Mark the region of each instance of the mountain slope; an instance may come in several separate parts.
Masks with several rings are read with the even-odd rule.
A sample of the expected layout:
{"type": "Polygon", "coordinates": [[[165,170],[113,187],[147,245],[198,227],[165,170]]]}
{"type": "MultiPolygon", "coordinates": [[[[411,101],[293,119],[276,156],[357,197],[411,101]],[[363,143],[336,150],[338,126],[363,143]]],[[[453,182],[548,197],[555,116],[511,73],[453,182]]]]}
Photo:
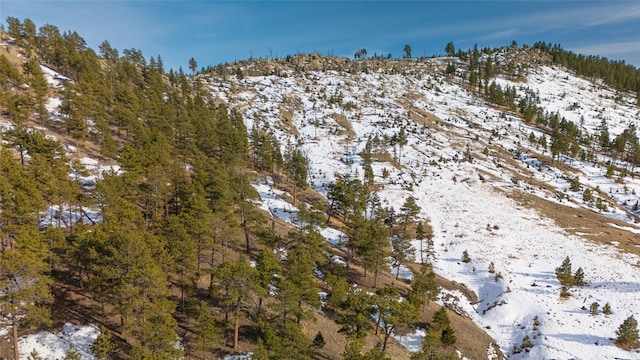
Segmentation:
{"type": "MultiPolygon", "coordinates": [[[[242,111],[248,128],[256,127],[274,133],[282,144],[297,144],[309,159],[309,183],[317,190],[327,195],[327,185],[344,176],[363,178],[362,156],[367,139],[372,139],[377,158],[372,167],[382,203],[399,212],[407,196],[414,196],[422,209],[420,218],[428,220],[433,229],[436,257],[433,261],[437,273],[449,279],[466,284],[481,299],[474,305],[457,292],[440,300],[473,319],[497,341],[503,353],[513,358],[598,358],[631,356],[628,352],[614,347],[615,330],[624,319],[639,312],[637,230],[630,205],[639,200],[640,184],[628,176],[617,182],[606,176],[606,166],[561,155],[550,158],[548,150],[529,140],[531,133],[537,139],[544,135],[551,145],[553,137],[549,130],[524,122],[517,113],[506,107],[494,107],[470,91],[463,80],[467,75],[463,62],[459,62],[456,76],[447,73],[447,66],[457,59],[401,60],[382,63],[374,61],[353,62],[309,55],[275,63],[257,60],[236,64],[238,74],[223,80],[212,74],[200,78],[214,96],[242,111]],[[560,298],[561,285],[553,273],[566,256],[586,273],[587,285],[571,289],[572,297],[560,298]],[[609,206],[598,210],[581,196],[588,187],[609,206]],[[589,307],[593,303],[612,305],[612,315],[589,315],[589,307]],[[590,223],[580,228],[553,213],[569,213],[590,223]],[[402,147],[391,141],[401,128],[406,129],[408,143],[402,147]],[[577,176],[581,187],[575,191],[570,190],[570,180],[577,176]],[[470,254],[471,262],[461,262],[463,250],[470,254]],[[501,277],[487,271],[491,262],[501,277]],[[534,347],[522,345],[526,336],[534,347]],[[251,75],[262,72],[276,75],[251,75]],[[540,324],[533,325],[536,316],[540,324]]],[[[638,118],[633,94],[616,93],[601,82],[592,83],[562,68],[539,64],[528,68],[518,83],[500,74],[494,81],[501,86],[513,86],[519,98],[530,92],[539,95],[539,108],[580,125],[585,134],[596,135],[604,118],[613,137],[618,135],[638,118]]],[[[604,153],[598,153],[597,160],[615,160],[604,153]]]]}

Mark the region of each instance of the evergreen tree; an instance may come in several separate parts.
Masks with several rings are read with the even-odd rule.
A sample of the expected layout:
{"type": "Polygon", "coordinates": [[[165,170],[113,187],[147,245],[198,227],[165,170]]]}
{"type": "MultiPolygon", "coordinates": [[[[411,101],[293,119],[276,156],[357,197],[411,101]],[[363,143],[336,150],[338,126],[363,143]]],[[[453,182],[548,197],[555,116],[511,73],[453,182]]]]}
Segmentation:
{"type": "Polygon", "coordinates": [[[115,349],[115,344],[112,342],[111,335],[105,326],[100,326],[100,333],[98,337],[92,346],[92,353],[96,356],[98,360],[105,360],[109,359],[109,353],[115,349]]]}
{"type": "Polygon", "coordinates": [[[619,327],[616,333],[617,337],[615,342],[617,346],[627,350],[636,348],[640,346],[639,339],[639,333],[638,326],[637,322],[633,316],[629,316],[619,327]]]}
{"type": "Polygon", "coordinates": [[[405,45],[403,49],[403,51],[405,54],[404,58],[411,58],[411,52],[412,50],[410,45],[405,45]]]}
{"type": "Polygon", "coordinates": [[[247,313],[252,306],[253,296],[256,290],[256,283],[257,273],[256,269],[249,264],[244,257],[239,257],[236,261],[223,263],[218,270],[218,277],[220,280],[220,285],[224,293],[224,297],[221,303],[226,309],[225,319],[231,311],[234,316],[234,334],[233,349],[237,348],[239,332],[240,318],[243,312],[247,313]]]}
{"type": "Polygon", "coordinates": [[[420,305],[428,305],[430,301],[434,301],[437,297],[439,293],[439,288],[436,282],[436,276],[431,265],[426,263],[421,265],[419,274],[415,274],[412,283],[410,296],[418,300],[420,305]]]}
{"type": "Polygon", "coordinates": [[[346,299],[341,305],[343,312],[340,313],[336,322],[342,326],[339,331],[346,334],[351,337],[362,338],[365,336],[365,331],[371,328],[370,317],[376,310],[374,305],[372,296],[361,290],[350,287],[347,292],[346,299]]]}
{"type": "Polygon", "coordinates": [[[416,200],[413,196],[409,196],[405,201],[401,208],[401,212],[403,219],[404,226],[404,230],[406,231],[407,225],[410,221],[413,221],[416,216],[421,212],[421,206],[417,205],[416,200]]]}
{"type": "Polygon", "coordinates": [[[194,343],[195,348],[204,353],[211,350],[212,346],[221,344],[223,339],[223,334],[220,328],[216,324],[209,307],[206,302],[201,301],[199,310],[195,326],[195,333],[196,337],[194,343]]]}
{"type": "Polygon", "coordinates": [[[260,312],[262,309],[262,303],[264,298],[268,297],[273,288],[277,286],[277,281],[280,277],[281,273],[281,268],[278,260],[274,252],[268,249],[263,249],[256,261],[257,281],[257,286],[256,290],[259,297],[258,307],[260,312]]]}
{"type": "Polygon", "coordinates": [[[557,277],[561,284],[570,287],[574,285],[574,278],[572,272],[571,266],[571,262],[568,256],[563,260],[562,265],[555,270],[556,277],[557,277]]]}
{"type": "Polygon", "coordinates": [[[392,237],[391,241],[392,247],[391,256],[393,260],[392,266],[396,268],[396,281],[398,278],[401,265],[411,262],[415,260],[414,250],[411,243],[409,238],[404,234],[392,237]]]}
{"type": "Polygon", "coordinates": [[[380,326],[384,332],[384,338],[382,351],[385,351],[390,336],[397,331],[401,329],[408,329],[417,319],[417,312],[413,305],[409,302],[403,301],[396,288],[386,287],[378,291],[374,297],[374,301],[378,314],[378,318],[376,327],[380,326]]]}
{"type": "Polygon", "coordinates": [[[451,57],[455,55],[455,47],[453,43],[454,42],[450,42],[446,44],[445,48],[445,52],[447,56],[451,57]]]}
{"type": "Polygon", "coordinates": [[[2,149],[0,153],[0,206],[2,210],[0,217],[2,224],[2,237],[0,257],[0,288],[5,290],[0,293],[0,307],[5,320],[11,324],[16,360],[18,356],[18,327],[51,322],[48,305],[53,300],[49,287],[51,281],[47,274],[50,269],[47,261],[50,255],[49,250],[40,233],[37,215],[42,210],[43,204],[33,180],[26,172],[9,151],[2,149]]]}
{"type": "Polygon", "coordinates": [[[317,349],[318,350],[322,349],[326,344],[326,342],[323,335],[321,331],[318,331],[312,342],[313,347],[317,349]]]}
{"type": "Polygon", "coordinates": [[[583,269],[580,266],[577,271],[575,273],[573,279],[574,277],[574,285],[579,286],[584,286],[586,283],[584,277],[584,273],[583,269]]]}
{"type": "Polygon", "coordinates": [[[307,185],[307,169],[308,163],[306,158],[303,154],[299,149],[291,149],[286,155],[285,166],[288,174],[291,178],[293,186],[293,198],[294,206],[296,202],[297,192],[298,187],[304,189],[307,185]]]}
{"type": "Polygon", "coordinates": [[[75,347],[72,343],[69,347],[69,348],[65,354],[64,360],[81,360],[82,357],[81,356],[78,350],[77,351],[75,347]]]}
{"type": "Polygon", "coordinates": [[[374,288],[377,288],[377,281],[379,270],[387,266],[387,259],[389,255],[389,237],[388,230],[382,225],[374,221],[364,221],[362,228],[359,232],[354,245],[358,254],[362,260],[362,264],[365,270],[365,277],[368,270],[374,271],[374,288]]]}
{"type": "Polygon", "coordinates": [[[397,135],[397,142],[399,146],[398,161],[399,164],[401,164],[401,160],[402,152],[403,147],[408,144],[408,141],[406,133],[405,126],[401,127],[397,135]]]}

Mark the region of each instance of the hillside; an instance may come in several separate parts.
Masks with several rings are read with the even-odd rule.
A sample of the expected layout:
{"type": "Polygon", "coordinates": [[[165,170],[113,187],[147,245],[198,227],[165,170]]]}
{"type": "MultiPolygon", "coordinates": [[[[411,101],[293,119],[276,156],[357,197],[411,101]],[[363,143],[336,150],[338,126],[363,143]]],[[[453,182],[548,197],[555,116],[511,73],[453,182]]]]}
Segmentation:
{"type": "MultiPolygon", "coordinates": [[[[297,144],[309,160],[311,186],[327,196],[329,185],[341,177],[364,178],[362,153],[369,138],[375,158],[371,165],[381,202],[399,212],[406,198],[413,195],[422,209],[418,218],[428,220],[433,229],[435,249],[434,267],[439,275],[467,285],[480,299],[476,305],[456,292],[450,296],[444,291],[442,302],[471,318],[488,332],[510,358],[519,358],[513,353],[527,335],[534,345],[521,357],[564,358],[584,358],[625,357],[626,352],[613,347],[616,327],[628,316],[637,314],[638,229],[636,225],[638,181],[631,176],[618,176],[618,170],[628,169],[633,174],[633,166],[593,145],[581,149],[598,153],[588,162],[564,153],[554,159],[539,139],[547,136],[547,145],[553,142],[552,129],[524,121],[517,110],[484,102],[464,84],[465,64],[454,58],[379,62],[374,60],[353,61],[308,56],[274,63],[259,61],[239,63],[243,78],[232,76],[223,81],[213,73],[202,78],[214,96],[241,110],[248,126],[273,132],[282,144],[297,144]],[[560,299],[560,286],[553,272],[567,256],[587,273],[587,285],[577,288],[569,299],[560,299]],[[618,311],[608,316],[590,316],[588,309],[592,303],[609,304],[618,311]],[[404,127],[408,141],[403,147],[390,141],[404,127]],[[497,282],[487,269],[491,262],[502,276],[497,282]],[[619,167],[613,176],[607,176],[607,162],[619,167]],[[456,75],[446,73],[446,66],[457,61],[456,75]],[[582,200],[586,188],[596,195],[589,201],[582,200]],[[462,251],[468,251],[472,261],[462,264],[462,251]],[[607,204],[606,209],[595,208],[598,197],[607,204]],[[569,182],[577,177],[580,187],[572,189],[569,182]],[[533,330],[533,318],[537,316],[541,324],[533,330]],[[261,71],[278,75],[256,75],[261,71]]],[[[579,77],[568,70],[543,61],[527,69],[518,81],[500,73],[492,80],[504,88],[514,87],[517,99],[535,93],[541,109],[580,126],[581,138],[598,138],[601,124],[605,122],[613,138],[635,123],[639,112],[633,94],[618,93],[604,84],[579,77]]],[[[500,60],[520,51],[500,50],[495,56],[500,60]]]]}
{"type": "Polygon", "coordinates": [[[3,275],[2,309],[7,328],[0,355],[12,359],[12,329],[22,334],[20,358],[26,358],[33,349],[53,358],[68,352],[67,343],[46,344],[53,338],[37,330],[60,330],[67,321],[90,328],[64,326],[71,340],[87,359],[202,358],[252,352],[255,359],[303,358],[511,358],[601,359],[639,357],[639,351],[616,345],[616,331],[627,317],[640,315],[639,244],[640,186],[635,169],[640,153],[635,121],[640,117],[637,94],[638,73],[611,62],[612,76],[595,77],[603,68],[573,67],[586,59],[542,45],[462,51],[447,57],[415,59],[347,59],[309,54],[273,60],[252,59],[191,72],[165,72],[160,57],[147,60],[135,48],[119,52],[103,42],[99,55],[87,48],[76,33],[37,32],[3,34],[2,75],[3,145],[0,189],[3,231],[0,271],[3,275]]]}

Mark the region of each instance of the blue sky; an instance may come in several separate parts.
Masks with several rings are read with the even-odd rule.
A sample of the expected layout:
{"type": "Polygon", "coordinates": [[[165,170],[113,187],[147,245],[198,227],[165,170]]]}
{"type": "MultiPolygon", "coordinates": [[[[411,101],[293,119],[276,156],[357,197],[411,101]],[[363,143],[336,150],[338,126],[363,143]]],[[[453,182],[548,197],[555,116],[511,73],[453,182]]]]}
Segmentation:
{"type": "Polygon", "coordinates": [[[56,25],[61,31],[76,30],[95,50],[106,39],[118,50],[134,48],[141,50],[146,58],[161,55],[167,69],[182,66],[186,71],[189,58],[194,57],[200,67],[254,57],[283,57],[290,54],[315,52],[352,58],[356,50],[365,48],[369,55],[391,53],[393,57],[400,57],[405,44],[410,44],[413,56],[442,54],[447,43],[452,40],[457,48],[468,49],[478,43],[478,47],[509,45],[513,39],[519,44],[532,44],[537,41],[559,43],[566,49],[581,53],[598,55],[640,66],[640,1],[633,0],[625,1],[418,1],[216,1],[160,0],[60,1],[0,0],[0,19],[5,23],[8,16],[31,19],[39,27],[46,24],[56,25]]]}

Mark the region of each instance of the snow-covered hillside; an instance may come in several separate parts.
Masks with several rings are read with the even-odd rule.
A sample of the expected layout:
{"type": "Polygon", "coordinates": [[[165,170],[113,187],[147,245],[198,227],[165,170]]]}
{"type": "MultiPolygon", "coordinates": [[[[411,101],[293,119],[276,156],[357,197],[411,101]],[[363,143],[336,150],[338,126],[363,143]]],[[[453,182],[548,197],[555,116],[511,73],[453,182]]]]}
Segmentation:
{"type": "MultiPolygon", "coordinates": [[[[360,155],[368,138],[394,137],[402,126],[407,129],[408,143],[404,147],[378,148],[373,150],[400,159],[400,165],[377,160],[373,164],[376,183],[381,185],[379,194],[385,205],[399,210],[407,196],[414,196],[422,209],[420,216],[432,225],[436,250],[435,270],[444,277],[464,284],[478,295],[479,302],[473,305],[461,294],[449,294],[441,299],[469,317],[495,339],[504,354],[510,358],[602,359],[607,358],[640,358],[640,354],[622,350],[614,346],[615,330],[630,315],[640,316],[640,257],[624,252],[613,243],[595,243],[558,225],[535,210],[509,197],[513,193],[524,193],[560,205],[559,209],[584,208],[627,222],[626,226],[616,225],[616,231],[638,233],[632,212],[622,206],[639,201],[640,183],[627,177],[622,184],[605,176],[606,168],[574,159],[564,159],[573,167],[551,165],[547,152],[529,141],[529,135],[546,136],[541,130],[525,123],[512,112],[491,107],[467,91],[460,78],[444,74],[448,59],[432,59],[411,64],[389,61],[387,66],[359,71],[321,70],[321,66],[303,72],[284,65],[277,69],[278,75],[231,77],[223,80],[212,75],[200,78],[214,97],[241,111],[249,129],[254,127],[272,132],[284,148],[293,145],[300,147],[310,162],[309,184],[321,193],[326,194],[326,185],[336,180],[336,174],[363,177],[360,155]],[[575,269],[583,267],[588,285],[571,289],[572,297],[560,299],[561,286],[553,272],[568,255],[575,269]],[[599,210],[582,200],[582,191],[587,188],[602,190],[609,206],[599,210]],[[589,306],[611,304],[612,314],[589,315],[589,306]],[[569,191],[569,178],[579,177],[581,191],[569,191]],[[529,350],[517,351],[526,335],[534,346],[529,350]],[[472,260],[466,263],[460,261],[466,249],[472,260]],[[495,264],[495,275],[488,271],[490,262],[495,264]]],[[[582,125],[586,131],[594,133],[605,118],[614,137],[639,118],[633,97],[577,77],[567,70],[547,66],[531,67],[525,81],[516,83],[499,77],[497,83],[517,87],[519,95],[528,90],[539,94],[541,107],[582,125]]],[[[260,190],[263,196],[270,194],[268,187],[260,190]]]]}

